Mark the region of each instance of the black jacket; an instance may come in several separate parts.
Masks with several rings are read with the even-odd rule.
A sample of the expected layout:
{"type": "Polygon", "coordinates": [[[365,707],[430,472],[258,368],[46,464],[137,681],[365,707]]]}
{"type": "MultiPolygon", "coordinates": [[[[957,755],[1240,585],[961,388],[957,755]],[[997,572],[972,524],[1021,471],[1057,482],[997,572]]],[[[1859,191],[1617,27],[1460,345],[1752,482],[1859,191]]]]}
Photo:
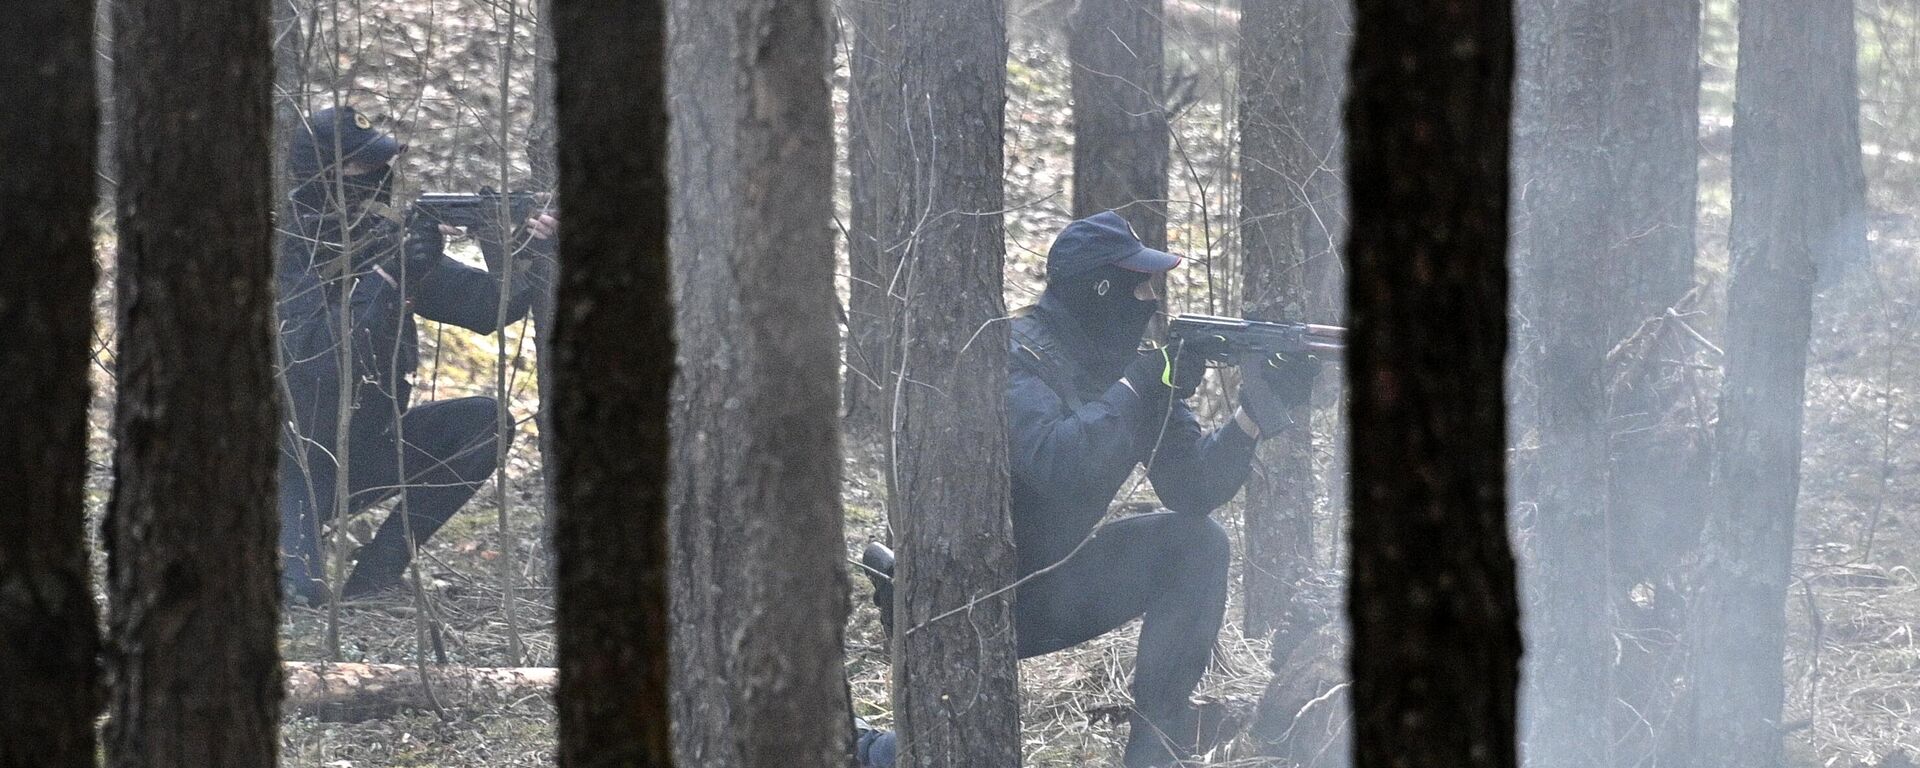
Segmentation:
{"type": "MultiPolygon", "coordinates": [[[[331,451],[339,392],[339,331],[343,304],[348,310],[354,362],[354,430],[385,430],[410,401],[410,377],[420,363],[415,315],[485,334],[496,332],[500,284],[497,273],[463,264],[442,254],[409,262],[400,256],[405,233],[397,222],[367,214],[344,236],[317,217],[304,217],[288,229],[277,271],[280,368],[290,417],[301,436],[331,451]],[[348,244],[353,249],[348,268],[342,269],[340,255],[348,244]]],[[[505,312],[508,323],[522,319],[531,303],[532,291],[517,285],[505,312]]],[[[487,261],[495,266],[505,261],[491,252],[487,261]]]]}
{"type": "Polygon", "coordinates": [[[1040,303],[1013,322],[1007,399],[1012,482],[1011,515],[1022,574],[1028,573],[1064,557],[1097,524],[1136,466],[1146,464],[1148,477],[1162,505],[1175,512],[1205,515],[1231,500],[1246,479],[1256,441],[1233,423],[1208,433],[1185,402],[1150,403],[1118,379],[1090,371],[1075,352],[1089,343],[1072,315],[1046,294],[1040,303]]]}

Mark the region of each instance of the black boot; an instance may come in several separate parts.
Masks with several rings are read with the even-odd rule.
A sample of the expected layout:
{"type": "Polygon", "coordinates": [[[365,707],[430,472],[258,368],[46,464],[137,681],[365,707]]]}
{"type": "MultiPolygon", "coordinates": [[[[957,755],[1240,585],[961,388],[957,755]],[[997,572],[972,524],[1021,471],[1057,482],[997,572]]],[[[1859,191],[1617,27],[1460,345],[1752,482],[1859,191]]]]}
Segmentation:
{"type": "Polygon", "coordinates": [[[887,636],[891,637],[893,626],[893,577],[895,558],[891,550],[883,544],[875,542],[867,545],[862,554],[862,570],[871,582],[873,589],[873,600],[880,613],[880,619],[887,636]]]}
{"type": "Polygon", "coordinates": [[[1181,761],[1191,759],[1198,753],[1197,734],[1197,715],[1191,708],[1167,715],[1149,717],[1137,711],[1130,717],[1130,729],[1122,764],[1128,768],[1168,768],[1180,765],[1181,761]]]}

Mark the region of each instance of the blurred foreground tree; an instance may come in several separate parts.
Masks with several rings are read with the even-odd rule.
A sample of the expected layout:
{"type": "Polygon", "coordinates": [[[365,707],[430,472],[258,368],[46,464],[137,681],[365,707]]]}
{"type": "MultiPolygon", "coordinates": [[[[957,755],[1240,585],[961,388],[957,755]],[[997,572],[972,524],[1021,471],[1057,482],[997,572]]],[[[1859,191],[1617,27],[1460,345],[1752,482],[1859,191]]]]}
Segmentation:
{"type": "Polygon", "coordinates": [[[667,417],[674,345],[669,299],[665,12],[662,0],[554,0],[551,19],[556,46],[556,98],[560,191],[571,203],[558,257],[562,264],[555,335],[554,472],[558,480],[554,543],[557,561],[556,627],[560,673],[556,701],[559,717],[559,766],[672,766],[669,708],[667,417]]]}
{"type": "Polygon", "coordinates": [[[1348,361],[1353,425],[1352,654],[1355,756],[1359,767],[1515,766],[1514,715],[1520,643],[1517,600],[1505,516],[1505,406],[1502,383],[1506,345],[1508,141],[1513,47],[1510,0],[1471,0],[1446,4],[1364,0],[1357,4],[1351,92],[1347,113],[1352,219],[1348,304],[1353,334],[1348,361]]]}
{"type": "Polygon", "coordinates": [[[0,508],[0,652],[0,768],[89,768],[96,764],[95,719],[100,703],[95,657],[100,644],[88,563],[83,495],[87,472],[88,352],[93,330],[92,293],[96,277],[91,229],[95,192],[96,99],[92,44],[93,14],[62,0],[28,0],[10,10],[8,23],[0,26],[0,48],[15,66],[0,81],[0,102],[10,106],[0,119],[0,273],[0,324],[10,336],[0,347],[0,488],[8,489],[0,508]]]}
{"type": "Polygon", "coordinates": [[[270,159],[272,60],[269,0],[117,0],[114,14],[118,168],[118,328],[115,482],[104,525],[109,561],[112,703],[105,731],[109,764],[122,767],[257,768],[275,763],[280,698],[275,484],[280,400],[273,376],[275,358],[270,159]]]}
{"type": "Polygon", "coordinates": [[[1001,590],[1014,580],[1005,413],[1007,329],[1003,301],[1003,130],[1007,48],[1001,0],[902,0],[899,45],[905,105],[899,133],[930,139],[902,147],[887,162],[910,171],[903,205],[890,213],[906,218],[879,228],[913,232],[902,253],[900,330],[894,357],[900,369],[889,470],[890,516],[898,558],[893,664],[894,713],[902,739],[902,766],[1004,768],[1020,764],[1019,698],[1010,595],[1001,590]]]}
{"type": "Polygon", "coordinates": [[[1854,20],[1852,4],[1749,0],[1741,5],[1732,164],[1733,198],[1725,369],[1713,463],[1712,497],[1702,539],[1701,568],[1692,624],[1695,766],[1761,768],[1783,765],[1784,602],[1791,575],[1800,465],[1806,366],[1814,281],[1820,264],[1844,262],[1864,248],[1865,185],[1860,154],[1854,20]]]}

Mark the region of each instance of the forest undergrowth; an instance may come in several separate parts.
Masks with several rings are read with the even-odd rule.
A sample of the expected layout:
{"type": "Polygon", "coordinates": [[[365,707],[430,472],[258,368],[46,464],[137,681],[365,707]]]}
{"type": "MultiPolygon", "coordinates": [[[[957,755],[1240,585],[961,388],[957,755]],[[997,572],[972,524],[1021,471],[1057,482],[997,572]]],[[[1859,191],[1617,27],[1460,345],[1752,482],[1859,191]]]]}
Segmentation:
{"type": "MultiPolygon", "coordinates": [[[[1900,195],[1875,195],[1873,262],[1838,278],[1819,301],[1809,375],[1803,489],[1789,619],[1787,722],[1791,766],[1890,766],[1920,755],[1920,695],[1908,683],[1920,669],[1920,574],[1920,441],[1914,438],[1913,382],[1920,381],[1920,208],[1900,195]]],[[[340,613],[341,660],[414,664],[418,652],[435,662],[483,667],[509,664],[498,560],[507,555],[519,568],[515,588],[525,666],[553,665],[550,553],[544,542],[543,488],[531,416],[538,408],[530,330],[523,324],[511,331],[513,412],[521,426],[506,469],[511,542],[500,537],[493,491],[485,488],[420,554],[427,611],[405,592],[349,603],[340,613]]],[[[283,728],[283,765],[328,768],[374,766],[552,765],[554,713],[544,696],[474,703],[461,711],[406,711],[362,722],[329,722],[289,709],[283,728]]],[[[1017,42],[1009,73],[1007,171],[1008,307],[1028,304],[1038,293],[1046,244],[1068,218],[1071,146],[1064,58],[1051,43],[1017,42]]],[[[1170,249],[1192,256],[1173,283],[1175,307],[1191,311],[1233,311],[1231,115],[1219,97],[1231,89],[1204,49],[1176,57],[1197,98],[1177,117],[1170,249]]],[[[1040,768],[1118,764],[1136,624],[1093,643],[1021,664],[1026,764],[1040,768]]],[[[446,89],[485,82],[484,38],[467,49],[416,47],[410,57],[454,66],[420,88],[419,109],[402,115],[417,147],[437,137],[483,143],[489,131],[472,116],[488,104],[445,107],[446,89]]],[[[494,341],[424,323],[418,398],[493,393],[494,341]]],[[[1236,562],[1234,592],[1214,667],[1197,695],[1223,705],[1231,720],[1248,718],[1269,677],[1267,639],[1240,633],[1236,562]]],[[[889,723],[886,647],[864,580],[855,577],[846,653],[857,714],[889,723]]],[[[885,539],[883,467],[871,448],[849,444],[844,496],[850,561],[868,541],[885,539]]],[[[111,301],[101,289],[91,505],[102,509],[110,489],[111,301]]],[[[1314,512],[1322,553],[1305,585],[1316,617],[1339,618],[1339,522],[1324,500],[1314,512]]],[[[490,177],[492,159],[463,164],[445,146],[421,150],[417,164],[402,167],[419,188],[458,189],[490,177]]],[[[326,611],[293,606],[283,622],[283,654],[290,660],[326,659],[326,611]]],[[[1725,202],[1706,191],[1701,234],[1708,281],[1724,276],[1725,202]]],[[[1329,691],[1340,682],[1339,632],[1327,630],[1328,641],[1288,673],[1329,691]]],[[[1724,183],[1724,148],[1704,134],[1703,184],[1724,183]]],[[[1211,765],[1262,765],[1231,743],[1211,765]]],[[[1226,400],[1217,391],[1203,393],[1202,413],[1220,413],[1226,400]]],[[[1239,541],[1237,505],[1216,513],[1239,541]]],[[[359,78],[391,89],[394,76],[363,70],[359,78]]],[[[349,524],[346,535],[364,541],[374,521],[349,524]]],[[[1338,400],[1330,400],[1315,422],[1330,425],[1338,400]]],[[[111,237],[103,237],[103,261],[111,284],[111,237]]],[[[1718,313],[1711,281],[1704,311],[1718,313]]],[[[1152,501],[1144,486],[1133,503],[1152,501]]]]}

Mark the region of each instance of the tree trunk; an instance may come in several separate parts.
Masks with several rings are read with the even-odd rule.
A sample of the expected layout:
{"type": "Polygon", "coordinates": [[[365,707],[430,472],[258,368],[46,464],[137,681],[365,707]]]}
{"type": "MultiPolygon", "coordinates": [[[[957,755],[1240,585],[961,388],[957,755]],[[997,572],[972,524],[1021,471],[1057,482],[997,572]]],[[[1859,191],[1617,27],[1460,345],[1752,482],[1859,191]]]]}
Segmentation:
{"type": "MultiPolygon", "coordinates": [[[[1696,348],[1680,329],[1660,322],[1646,343],[1609,370],[1611,474],[1607,496],[1611,532],[1610,609],[1618,630],[1640,639],[1620,646],[1614,695],[1628,706],[1613,707],[1615,765],[1681,764],[1686,758],[1674,752],[1686,729],[1678,724],[1673,676],[1681,647],[1671,640],[1684,634],[1684,606],[1676,587],[1680,560],[1698,540],[1708,474],[1697,422],[1674,416],[1690,395],[1694,371],[1662,363],[1663,349],[1696,348]],[[1650,588],[1651,601],[1631,599],[1640,585],[1650,588]]],[[[1636,13],[1611,13],[1613,45],[1609,113],[1612,177],[1617,193],[1610,201],[1609,261],[1616,265],[1611,274],[1608,344],[1620,344],[1685,297],[1693,284],[1698,163],[1699,36],[1701,13],[1700,0],[1661,0],[1639,4],[1636,13]]]]}
{"type": "Polygon", "coordinates": [[[733,718],[727,666],[743,612],[739,600],[744,591],[736,546],[746,535],[742,511],[734,506],[732,480],[739,476],[731,441],[748,430],[742,409],[721,407],[733,393],[734,345],[731,329],[740,318],[730,254],[740,210],[731,185],[737,169],[735,124],[740,120],[731,4],[689,0],[670,1],[671,203],[674,303],[679,341],[671,412],[672,445],[671,534],[672,558],[673,708],[675,752],[683,763],[709,768],[740,766],[738,746],[729,733],[733,718]]]}
{"type": "Polygon", "coordinates": [[[677,739],[684,761],[705,765],[827,764],[845,759],[849,722],[840,642],[847,609],[839,487],[838,358],[831,231],[832,152],[825,8],[816,2],[753,2],[716,11],[695,3],[674,6],[675,222],[683,354],[675,412],[677,484],[675,492],[677,663],[677,739]]]}
{"type": "MultiPolygon", "coordinates": [[[[1164,95],[1163,0],[1078,0],[1067,22],[1073,129],[1072,216],[1081,219],[1110,209],[1119,212],[1146,246],[1162,250],[1167,248],[1169,124],[1164,95]]],[[[1164,272],[1153,276],[1154,286],[1164,297],[1167,277],[1164,272]]],[[[1150,335],[1159,335],[1164,319],[1156,315],[1150,323],[1150,335]]]]}
{"type": "Polygon", "coordinates": [[[1352,205],[1349,380],[1353,426],[1352,664],[1356,764],[1361,767],[1515,766],[1514,718],[1520,644],[1514,578],[1505,520],[1503,363],[1506,340],[1507,145],[1513,49],[1509,1],[1487,0],[1437,5],[1364,0],[1356,5],[1356,35],[1347,118],[1352,205]]]}
{"type": "Polygon", "coordinates": [[[1617,197],[1608,170],[1608,76],[1612,4],[1604,0],[1558,0],[1547,20],[1553,44],[1544,61],[1546,124],[1539,138],[1541,154],[1531,197],[1533,278],[1544,308],[1536,317],[1540,341],[1535,362],[1537,440],[1534,548],[1527,613],[1530,648],[1525,727],[1528,760],[1537,766],[1595,767],[1609,765],[1612,637],[1607,606],[1607,411],[1602,372],[1612,341],[1608,233],[1610,206],[1617,197]]]}
{"type": "Polygon", "coordinates": [[[0,262],[0,322],[11,336],[0,348],[0,488],[8,489],[0,508],[0,596],[0,734],[0,768],[89,768],[96,764],[95,720],[100,702],[95,657],[100,644],[87,552],[83,491],[87,475],[88,351],[93,329],[92,294],[96,277],[91,229],[95,192],[96,98],[93,59],[93,15],[56,0],[30,0],[14,8],[0,34],[0,48],[27,65],[0,80],[0,101],[9,105],[0,122],[0,234],[6,250],[0,262]]]}
{"type": "Polygon", "coordinates": [[[275,471],[280,411],[273,371],[275,360],[270,160],[272,57],[268,0],[118,0],[115,11],[115,78],[118,90],[119,250],[115,485],[106,520],[112,643],[107,672],[115,682],[105,736],[110,766],[256,767],[275,763],[280,698],[275,471]]]}
{"type": "Polygon", "coordinates": [[[903,738],[901,766],[1003,768],[1020,764],[1019,697],[1010,595],[999,591],[1013,581],[1005,405],[1007,330],[1003,305],[1003,116],[1006,44],[1001,0],[906,0],[901,9],[907,135],[941,138],[917,143],[890,162],[911,170],[910,204],[916,235],[903,254],[901,295],[905,298],[897,356],[905,385],[896,395],[890,474],[891,517],[898,558],[893,665],[895,717],[903,738]]]}
{"type": "Polygon", "coordinates": [[[1828,259],[1838,262],[1864,247],[1864,180],[1860,156],[1853,6],[1849,4],[1751,0],[1741,6],[1732,165],[1733,211],[1724,386],[1720,402],[1712,497],[1705,528],[1693,627],[1694,765],[1766,767],[1783,765],[1781,718],[1783,696],[1784,602],[1790,578],[1800,467],[1805,365],[1811,322],[1811,297],[1817,266],[1828,259]]]}
{"type": "Polygon", "coordinates": [[[845,352],[846,369],[843,404],[848,434],[859,442],[878,444],[886,438],[893,405],[894,337],[900,308],[896,296],[900,248],[907,224],[903,198],[911,189],[912,168],[894,164],[901,155],[900,134],[906,110],[899,64],[900,4],[891,0],[854,2],[847,5],[852,35],[849,60],[848,113],[849,211],[848,244],[850,283],[845,352]]]}
{"type": "MultiPolygon", "coordinates": [[[[1315,161],[1309,135],[1301,128],[1309,117],[1304,70],[1298,65],[1304,57],[1307,10],[1302,3],[1278,0],[1246,0],[1241,6],[1239,54],[1239,104],[1243,313],[1253,319],[1302,321],[1309,316],[1305,230],[1312,228],[1310,208],[1304,194],[1315,161]]],[[[1247,554],[1243,572],[1244,612],[1243,632],[1250,637],[1273,635],[1282,628],[1310,630],[1288,615],[1299,580],[1312,562],[1314,485],[1312,432],[1303,426],[1265,441],[1248,480],[1244,504],[1247,554]]],[[[1295,422],[1310,424],[1309,408],[1296,408],[1295,422]]],[[[1275,635],[1283,647],[1299,637],[1275,635]]],[[[1276,656],[1286,656],[1291,647],[1276,648],[1276,656]]]]}
{"type": "Polygon", "coordinates": [[[742,553],[744,615],[735,641],[729,676],[735,686],[734,729],[745,767],[831,766],[846,759],[850,726],[842,645],[848,607],[840,485],[836,299],[832,215],[833,157],[827,0],[746,0],[740,5],[734,55],[743,76],[735,81],[739,100],[736,147],[740,166],[732,181],[740,215],[732,221],[731,281],[741,313],[733,324],[737,369],[729,384],[743,411],[747,429],[727,436],[738,474],[730,478],[733,507],[746,523],[742,553]]]}
{"type": "Polygon", "coordinates": [[[1164,59],[1161,0],[1080,0],[1068,21],[1073,130],[1073,216],[1080,219],[1110,209],[1123,214],[1146,246],[1165,250],[1170,138],[1163,94],[1164,59]]]}
{"type": "Polygon", "coordinates": [[[657,0],[555,0],[553,5],[560,195],[569,202],[560,259],[555,336],[554,456],[558,490],[554,532],[557,580],[559,766],[669,766],[673,764],[669,727],[668,403],[675,343],[669,301],[665,6],[657,0]]]}

